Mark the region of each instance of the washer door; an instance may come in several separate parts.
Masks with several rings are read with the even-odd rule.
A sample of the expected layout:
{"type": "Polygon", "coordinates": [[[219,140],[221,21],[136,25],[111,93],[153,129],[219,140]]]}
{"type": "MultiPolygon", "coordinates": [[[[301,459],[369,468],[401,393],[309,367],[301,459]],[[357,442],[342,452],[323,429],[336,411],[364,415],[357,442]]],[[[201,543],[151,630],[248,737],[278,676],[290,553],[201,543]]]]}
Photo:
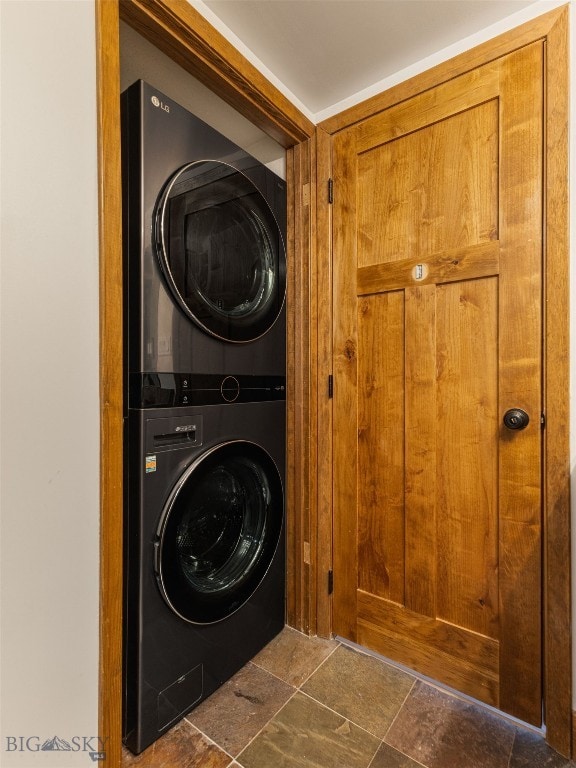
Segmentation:
{"type": "Polygon", "coordinates": [[[283,518],[283,488],[278,470],[273,460],[260,446],[244,441],[233,441],[213,448],[189,466],[172,491],[162,513],[156,541],[156,575],[164,599],[180,617],[192,623],[205,624],[216,622],[230,615],[248,600],[263,579],[274,556],[280,536],[283,518]]]}
{"type": "Polygon", "coordinates": [[[158,202],[155,219],[155,240],[161,268],[173,296],[185,314],[211,335],[232,342],[247,342],[262,336],[274,323],[284,303],[286,272],[284,245],[278,225],[264,197],[245,175],[226,163],[214,161],[197,161],[184,166],[168,182],[158,202]]]}

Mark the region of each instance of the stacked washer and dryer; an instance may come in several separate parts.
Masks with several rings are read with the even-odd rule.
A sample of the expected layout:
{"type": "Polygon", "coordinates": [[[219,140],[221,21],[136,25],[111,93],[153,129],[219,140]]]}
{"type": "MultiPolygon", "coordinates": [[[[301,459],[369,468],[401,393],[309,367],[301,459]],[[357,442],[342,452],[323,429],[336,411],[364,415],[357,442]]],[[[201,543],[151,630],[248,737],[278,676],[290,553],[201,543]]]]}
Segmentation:
{"type": "Polygon", "coordinates": [[[284,624],[285,582],[284,494],[286,421],[285,400],[285,240],[286,190],[283,180],[195,116],[141,80],[122,95],[125,274],[125,481],[124,744],[138,754],[229,678],[281,630],[284,624]]]}

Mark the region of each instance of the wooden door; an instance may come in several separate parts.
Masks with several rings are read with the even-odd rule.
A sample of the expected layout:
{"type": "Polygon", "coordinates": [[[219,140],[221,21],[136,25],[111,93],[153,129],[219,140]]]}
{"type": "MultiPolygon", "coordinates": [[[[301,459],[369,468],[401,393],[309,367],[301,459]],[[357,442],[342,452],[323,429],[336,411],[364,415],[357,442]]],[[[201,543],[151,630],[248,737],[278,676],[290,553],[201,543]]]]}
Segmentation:
{"type": "Polygon", "coordinates": [[[543,45],[538,42],[433,88],[337,134],[334,140],[334,633],[373,649],[428,676],[536,725],[541,723],[541,449],[543,45]],[[517,430],[503,426],[504,413],[517,407],[529,415],[528,427],[517,430]]]}

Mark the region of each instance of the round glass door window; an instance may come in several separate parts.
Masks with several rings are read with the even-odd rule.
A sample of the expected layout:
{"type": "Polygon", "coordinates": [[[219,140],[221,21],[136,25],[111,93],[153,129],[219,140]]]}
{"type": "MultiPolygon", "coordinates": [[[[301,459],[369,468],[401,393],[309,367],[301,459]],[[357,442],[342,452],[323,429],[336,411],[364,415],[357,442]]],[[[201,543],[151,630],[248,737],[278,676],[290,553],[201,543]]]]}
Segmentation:
{"type": "Polygon", "coordinates": [[[284,245],[277,222],[264,197],[245,175],[226,163],[214,161],[199,161],[184,166],[168,182],[158,202],[155,218],[155,240],[161,268],[173,297],[186,315],[212,336],[233,342],[246,342],[260,337],[273,325],[282,308],[285,296],[286,270],[284,245]]]}
{"type": "Polygon", "coordinates": [[[248,600],[263,579],[272,561],[279,541],[284,513],[282,483],[274,461],[260,446],[244,441],[233,441],[210,450],[189,466],[172,491],[163,511],[157,534],[156,576],[164,599],[179,616],[189,622],[200,624],[214,623],[230,615],[248,600]]]}

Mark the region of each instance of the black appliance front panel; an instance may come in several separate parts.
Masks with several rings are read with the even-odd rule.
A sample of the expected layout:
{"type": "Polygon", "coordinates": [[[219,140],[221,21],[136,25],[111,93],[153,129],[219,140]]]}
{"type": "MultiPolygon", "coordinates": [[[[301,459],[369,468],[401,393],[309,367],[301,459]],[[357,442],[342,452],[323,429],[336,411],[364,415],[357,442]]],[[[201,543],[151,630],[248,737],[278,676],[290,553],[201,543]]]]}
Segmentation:
{"type": "MultiPolygon", "coordinates": [[[[264,577],[246,602],[230,615],[216,622],[203,625],[184,620],[166,602],[158,582],[158,536],[163,514],[171,495],[192,465],[218,446],[239,441],[259,446],[254,455],[246,454],[249,464],[244,466],[244,486],[258,481],[259,471],[250,467],[250,459],[256,459],[271,479],[269,488],[276,498],[279,492],[274,477],[285,486],[285,403],[281,402],[254,403],[151,410],[130,410],[125,423],[128,472],[125,491],[128,502],[125,508],[125,558],[124,675],[124,743],[138,754],[195,705],[206,698],[251,658],[283,628],[285,617],[285,542],[284,511],[276,502],[265,511],[276,516],[275,525],[280,524],[279,539],[264,577]]],[[[260,509],[253,522],[257,527],[264,511],[260,509]]]]}
{"type": "Polygon", "coordinates": [[[125,325],[126,356],[129,372],[188,372],[285,375],[286,328],[284,294],[285,269],[286,183],[266,167],[176,103],[142,81],[138,81],[122,95],[122,156],[123,166],[125,325]],[[204,261],[214,270],[211,279],[197,271],[182,277],[172,273],[173,287],[161,267],[161,247],[156,219],[162,206],[162,195],[175,175],[186,165],[214,162],[214,167],[230,166],[238,172],[230,179],[238,188],[238,200],[228,200],[224,210],[200,213],[197,192],[193,195],[199,219],[184,206],[181,213],[189,217],[189,243],[197,248],[209,225],[208,217],[218,226],[225,224],[235,230],[234,237],[240,240],[239,270],[234,278],[239,289],[238,295],[222,295],[223,282],[217,270],[217,253],[227,239],[222,232],[205,244],[211,254],[204,261]],[[204,309],[211,308],[217,326],[210,328],[206,314],[195,322],[186,310],[186,294],[195,283],[204,309]],[[239,338],[225,341],[227,323],[217,325],[227,314],[236,314],[239,338]],[[253,262],[249,260],[246,249],[247,230],[252,230],[250,236],[262,240],[253,262]],[[242,207],[251,212],[245,215],[247,223],[241,227],[234,223],[242,207]],[[247,187],[257,191],[258,205],[246,202],[247,187]],[[174,288],[179,283],[183,302],[177,300],[174,288]],[[248,318],[255,311],[256,327],[251,329],[248,318]],[[257,335],[253,341],[243,341],[243,336],[257,335]]]}
{"type": "Polygon", "coordinates": [[[218,374],[178,373],[172,372],[160,373],[147,372],[129,374],[129,407],[137,409],[160,408],[169,408],[177,406],[193,406],[256,402],[277,401],[286,399],[286,376],[266,376],[218,374]]]}
{"type": "Polygon", "coordinates": [[[154,242],[161,270],[176,302],[189,317],[208,333],[224,341],[245,342],[257,339],[272,327],[283,307],[285,296],[285,256],[283,240],[274,216],[263,196],[248,177],[229,164],[217,161],[198,161],[185,166],[174,175],[162,193],[154,219],[154,242]]]}

